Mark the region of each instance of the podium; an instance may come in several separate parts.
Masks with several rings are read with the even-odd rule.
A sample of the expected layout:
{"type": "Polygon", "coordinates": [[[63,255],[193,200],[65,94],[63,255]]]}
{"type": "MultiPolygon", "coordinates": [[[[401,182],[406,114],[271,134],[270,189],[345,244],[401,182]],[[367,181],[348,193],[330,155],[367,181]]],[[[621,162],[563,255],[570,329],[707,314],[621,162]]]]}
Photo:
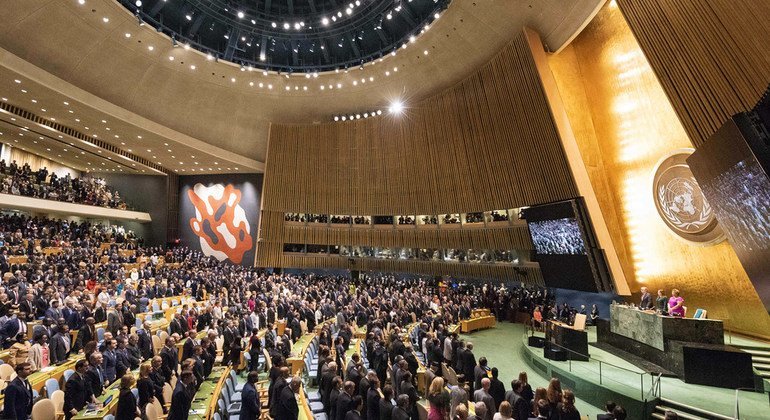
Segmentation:
{"type": "Polygon", "coordinates": [[[674,374],[687,383],[721,387],[733,389],[754,387],[754,379],[751,354],[725,344],[724,339],[723,323],[717,320],[667,317],[659,315],[651,311],[643,311],[622,305],[613,304],[610,308],[610,322],[602,320],[596,324],[598,341],[633,354],[674,374]]]}
{"type": "Polygon", "coordinates": [[[588,342],[587,332],[564,323],[557,321],[549,320],[546,326],[546,334],[544,352],[544,357],[554,360],[564,360],[585,361],[589,361],[588,342]]]}

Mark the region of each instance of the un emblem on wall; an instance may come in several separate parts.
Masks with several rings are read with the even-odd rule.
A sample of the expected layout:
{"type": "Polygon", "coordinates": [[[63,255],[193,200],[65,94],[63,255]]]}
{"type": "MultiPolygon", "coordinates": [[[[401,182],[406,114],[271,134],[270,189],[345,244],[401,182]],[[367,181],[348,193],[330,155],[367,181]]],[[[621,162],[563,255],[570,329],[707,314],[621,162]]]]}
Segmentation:
{"type": "Polygon", "coordinates": [[[688,241],[703,244],[715,244],[724,239],[724,235],[715,218],[713,209],[706,200],[686,161],[694,149],[681,149],[673,152],[659,161],[655,169],[653,179],[653,197],[658,213],[663,221],[677,236],[688,241]]]}

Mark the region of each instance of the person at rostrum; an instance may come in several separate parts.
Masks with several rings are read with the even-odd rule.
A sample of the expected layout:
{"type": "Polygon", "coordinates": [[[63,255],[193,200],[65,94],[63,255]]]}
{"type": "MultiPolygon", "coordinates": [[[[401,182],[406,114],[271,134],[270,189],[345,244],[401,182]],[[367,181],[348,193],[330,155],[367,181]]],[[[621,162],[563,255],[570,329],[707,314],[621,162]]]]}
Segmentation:
{"type": "Polygon", "coordinates": [[[255,420],[259,418],[261,413],[260,406],[259,395],[254,385],[259,381],[259,373],[256,371],[251,371],[248,375],[247,382],[244,386],[242,392],[242,404],[239,418],[243,420],[255,420]]]}
{"type": "Polygon", "coordinates": [[[172,395],[171,406],[168,415],[167,420],[185,420],[188,418],[188,414],[192,401],[192,396],[188,389],[188,387],[194,383],[194,374],[190,371],[183,371],[180,376],[180,379],[177,383],[172,395]]]}
{"type": "Polygon", "coordinates": [[[75,373],[66,381],[64,389],[64,405],[63,409],[66,420],[70,419],[74,416],[89,403],[97,403],[90,386],[88,384],[85,376],[89,366],[89,362],[84,359],[76,361],[75,368],[75,373]]]}
{"type": "Polygon", "coordinates": [[[641,294],[639,308],[643,310],[651,309],[653,306],[652,297],[648,290],[648,288],[644,286],[640,288],[641,294]]]}
{"type": "Polygon", "coordinates": [[[678,289],[672,289],[671,296],[668,302],[668,312],[669,316],[676,317],[685,317],[684,302],[684,298],[680,296],[680,293],[678,289]]]}
{"type": "Polygon", "coordinates": [[[7,419],[26,420],[31,413],[33,397],[31,385],[26,379],[32,372],[30,363],[24,362],[16,365],[15,371],[17,375],[8,385],[4,391],[5,395],[4,402],[3,419],[7,419]]]}

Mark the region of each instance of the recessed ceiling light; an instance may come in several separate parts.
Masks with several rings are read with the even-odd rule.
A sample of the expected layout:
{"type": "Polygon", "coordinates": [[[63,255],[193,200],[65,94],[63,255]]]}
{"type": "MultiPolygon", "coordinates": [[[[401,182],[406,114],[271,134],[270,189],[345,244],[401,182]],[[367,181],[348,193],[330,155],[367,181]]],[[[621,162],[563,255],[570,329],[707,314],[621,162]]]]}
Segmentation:
{"type": "Polygon", "coordinates": [[[140,135],[137,136],[138,139],[142,139],[142,136],[140,135]]]}
{"type": "Polygon", "coordinates": [[[168,57],[170,61],[173,61],[174,59],[174,57],[172,56],[170,56],[168,57]]]}
{"type": "Polygon", "coordinates": [[[19,79],[15,79],[14,82],[18,84],[22,83],[21,82],[19,79]]]}
{"type": "Polygon", "coordinates": [[[129,33],[125,33],[125,37],[128,38],[132,37],[131,36],[131,34],[129,33]]]}
{"type": "Polygon", "coordinates": [[[150,45],[149,47],[148,45],[148,50],[151,51],[155,50],[154,49],[154,46],[150,45]]]}
{"type": "Polygon", "coordinates": [[[102,19],[104,23],[108,23],[109,22],[109,18],[107,17],[103,17],[102,19]]]}

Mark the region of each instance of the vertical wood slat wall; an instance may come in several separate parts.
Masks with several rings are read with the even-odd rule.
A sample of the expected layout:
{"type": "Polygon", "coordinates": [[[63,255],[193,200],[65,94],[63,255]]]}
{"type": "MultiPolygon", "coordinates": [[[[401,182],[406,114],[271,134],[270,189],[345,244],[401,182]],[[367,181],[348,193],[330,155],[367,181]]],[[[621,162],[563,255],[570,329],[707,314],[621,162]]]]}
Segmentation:
{"type": "Polygon", "coordinates": [[[752,108],[770,82],[770,1],[760,0],[616,0],[621,10],[671,102],[691,140],[696,147],[701,145],[733,114],[752,108]]]}
{"type": "MultiPolygon", "coordinates": [[[[523,35],[511,41],[496,57],[458,85],[416,104],[409,104],[402,116],[387,115],[354,121],[312,125],[275,125],[271,127],[266,166],[257,265],[287,267],[316,267],[323,264],[349,268],[348,259],[336,257],[299,257],[282,255],[283,243],[313,243],[337,245],[410,246],[429,248],[475,247],[489,249],[504,246],[525,251],[533,247],[522,227],[462,230],[415,231],[400,229],[376,229],[284,226],[284,212],[354,215],[379,215],[460,213],[514,208],[574,198],[578,195],[527,41],[523,35]]],[[[418,270],[432,274],[481,274],[493,277],[512,277],[513,267],[422,262],[361,260],[354,264],[390,268],[396,271],[418,270]]],[[[529,278],[537,283],[541,277],[538,271],[529,278]]]]}

